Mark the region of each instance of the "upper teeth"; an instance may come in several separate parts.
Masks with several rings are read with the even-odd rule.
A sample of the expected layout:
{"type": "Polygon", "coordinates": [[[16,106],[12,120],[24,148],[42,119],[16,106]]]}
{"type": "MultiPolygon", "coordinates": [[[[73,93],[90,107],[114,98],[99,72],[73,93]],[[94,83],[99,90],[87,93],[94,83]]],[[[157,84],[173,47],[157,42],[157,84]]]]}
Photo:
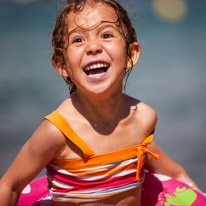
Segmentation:
{"type": "Polygon", "coordinates": [[[85,68],[85,71],[89,71],[90,70],[104,67],[108,67],[109,65],[106,63],[98,63],[90,65],[85,68]]]}

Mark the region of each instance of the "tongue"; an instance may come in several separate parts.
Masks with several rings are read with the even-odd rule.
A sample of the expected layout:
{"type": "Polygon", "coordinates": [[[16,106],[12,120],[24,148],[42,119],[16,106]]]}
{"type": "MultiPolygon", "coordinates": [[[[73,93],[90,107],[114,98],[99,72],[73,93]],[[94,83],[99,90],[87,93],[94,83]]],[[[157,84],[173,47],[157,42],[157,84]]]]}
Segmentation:
{"type": "Polygon", "coordinates": [[[96,68],[98,69],[94,69],[87,71],[87,75],[91,75],[103,73],[105,72],[104,68],[96,68]]]}

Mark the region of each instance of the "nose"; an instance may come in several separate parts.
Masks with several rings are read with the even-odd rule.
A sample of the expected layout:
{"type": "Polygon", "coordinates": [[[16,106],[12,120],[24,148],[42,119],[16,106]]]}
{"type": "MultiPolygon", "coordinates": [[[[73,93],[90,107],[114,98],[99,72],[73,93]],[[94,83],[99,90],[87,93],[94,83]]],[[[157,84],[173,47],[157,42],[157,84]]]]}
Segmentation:
{"type": "Polygon", "coordinates": [[[89,55],[94,55],[102,53],[102,51],[103,49],[101,44],[97,41],[92,41],[88,42],[88,44],[86,48],[86,54],[89,55]]]}

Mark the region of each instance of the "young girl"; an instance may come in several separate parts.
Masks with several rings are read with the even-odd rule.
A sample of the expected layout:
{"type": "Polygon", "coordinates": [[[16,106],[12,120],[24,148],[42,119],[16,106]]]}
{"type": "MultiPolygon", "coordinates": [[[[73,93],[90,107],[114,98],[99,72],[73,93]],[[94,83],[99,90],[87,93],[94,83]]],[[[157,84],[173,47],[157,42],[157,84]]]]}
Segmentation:
{"type": "Polygon", "coordinates": [[[14,162],[2,178],[0,184],[0,206],[16,205],[21,192],[26,185],[46,166],[50,193],[55,205],[107,205],[140,206],[141,194],[141,185],[144,180],[144,173],[143,164],[146,169],[159,173],[165,174],[191,185],[194,189],[199,189],[189,177],[182,167],[169,158],[152,140],[157,118],[155,111],[147,105],[140,101],[122,93],[123,87],[123,78],[129,74],[132,68],[138,61],[140,54],[140,47],[137,41],[135,32],[125,10],[115,0],[68,0],[58,16],[52,39],[54,50],[52,61],[57,71],[69,85],[70,95],[56,110],[46,117],[39,127],[23,147],[14,162]]]}

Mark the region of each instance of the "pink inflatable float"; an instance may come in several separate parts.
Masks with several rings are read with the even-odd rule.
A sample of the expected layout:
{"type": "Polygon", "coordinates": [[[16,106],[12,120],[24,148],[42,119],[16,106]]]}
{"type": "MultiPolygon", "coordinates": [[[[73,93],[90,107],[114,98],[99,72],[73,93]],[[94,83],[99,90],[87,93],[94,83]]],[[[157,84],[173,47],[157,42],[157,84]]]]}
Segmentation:
{"type": "MultiPolygon", "coordinates": [[[[146,175],[142,190],[142,205],[145,206],[202,206],[206,205],[206,197],[195,191],[188,186],[171,178],[167,176],[157,174],[149,173],[147,171],[146,175]]],[[[17,206],[52,206],[52,201],[47,188],[47,180],[46,175],[42,177],[37,179],[33,181],[28,185],[23,190],[18,203],[17,206]]]]}

